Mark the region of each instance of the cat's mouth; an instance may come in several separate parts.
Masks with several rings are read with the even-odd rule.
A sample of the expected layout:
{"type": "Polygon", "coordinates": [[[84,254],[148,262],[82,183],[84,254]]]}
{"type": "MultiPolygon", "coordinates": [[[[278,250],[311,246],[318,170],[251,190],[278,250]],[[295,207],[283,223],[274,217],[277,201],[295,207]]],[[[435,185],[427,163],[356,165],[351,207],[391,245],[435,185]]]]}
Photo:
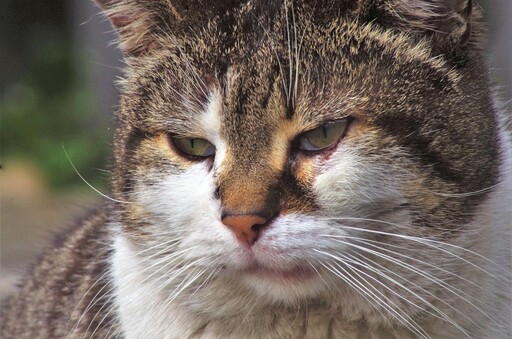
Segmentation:
{"type": "Polygon", "coordinates": [[[246,273],[250,275],[260,279],[269,280],[280,283],[297,283],[305,281],[310,279],[314,276],[314,272],[312,269],[308,269],[301,266],[297,266],[290,269],[277,269],[265,267],[259,264],[255,264],[245,270],[246,273]]]}

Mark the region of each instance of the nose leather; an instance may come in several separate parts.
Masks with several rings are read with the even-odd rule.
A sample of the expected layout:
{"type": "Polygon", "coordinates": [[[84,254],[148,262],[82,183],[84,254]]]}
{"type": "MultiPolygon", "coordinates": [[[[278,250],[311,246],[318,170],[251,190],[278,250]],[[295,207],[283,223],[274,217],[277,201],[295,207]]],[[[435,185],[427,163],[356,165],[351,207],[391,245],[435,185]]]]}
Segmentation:
{"type": "Polygon", "coordinates": [[[222,218],[222,222],[229,228],[234,231],[236,237],[241,243],[245,245],[252,246],[257,239],[258,236],[262,227],[269,220],[261,216],[249,214],[250,215],[229,215],[222,218]]]}

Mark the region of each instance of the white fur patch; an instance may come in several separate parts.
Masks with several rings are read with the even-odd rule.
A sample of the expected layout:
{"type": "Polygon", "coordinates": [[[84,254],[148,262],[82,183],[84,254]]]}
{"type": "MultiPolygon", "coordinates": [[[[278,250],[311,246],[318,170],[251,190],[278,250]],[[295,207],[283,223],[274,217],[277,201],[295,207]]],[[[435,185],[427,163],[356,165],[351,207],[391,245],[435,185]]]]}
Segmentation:
{"type": "Polygon", "coordinates": [[[221,124],[222,120],[221,116],[222,112],[222,98],[218,90],[213,90],[210,94],[209,100],[206,112],[202,116],[200,123],[208,140],[215,146],[216,150],[214,168],[219,169],[223,160],[224,160],[227,149],[227,145],[221,134],[222,128],[221,124]]]}

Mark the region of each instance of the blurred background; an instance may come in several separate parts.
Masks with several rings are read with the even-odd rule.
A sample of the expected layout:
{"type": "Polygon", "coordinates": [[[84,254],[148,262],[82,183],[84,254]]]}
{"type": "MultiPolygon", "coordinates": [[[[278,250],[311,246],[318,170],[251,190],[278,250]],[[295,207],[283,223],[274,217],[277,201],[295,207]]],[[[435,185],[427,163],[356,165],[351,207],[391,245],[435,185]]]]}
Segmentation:
{"type": "Polygon", "coordinates": [[[13,283],[51,240],[54,233],[72,224],[101,201],[100,196],[90,189],[75,171],[72,164],[89,183],[100,191],[108,193],[109,161],[113,119],[117,98],[115,79],[121,75],[122,54],[113,43],[116,37],[108,21],[101,14],[92,0],[54,0],[50,1],[0,0],[0,141],[1,153],[0,192],[0,299],[12,290],[13,283]]]}
{"type": "MultiPolygon", "coordinates": [[[[21,274],[51,240],[53,233],[68,226],[102,200],[80,177],[73,167],[93,186],[102,192],[108,192],[110,147],[113,125],[113,115],[117,101],[116,78],[121,75],[122,55],[113,43],[116,36],[109,23],[99,12],[92,0],[54,0],[50,1],[2,0],[0,6],[0,188],[0,299],[9,293],[21,274]]],[[[508,112],[512,111],[512,0],[480,0],[489,29],[489,39],[487,50],[493,78],[508,112]]]]}

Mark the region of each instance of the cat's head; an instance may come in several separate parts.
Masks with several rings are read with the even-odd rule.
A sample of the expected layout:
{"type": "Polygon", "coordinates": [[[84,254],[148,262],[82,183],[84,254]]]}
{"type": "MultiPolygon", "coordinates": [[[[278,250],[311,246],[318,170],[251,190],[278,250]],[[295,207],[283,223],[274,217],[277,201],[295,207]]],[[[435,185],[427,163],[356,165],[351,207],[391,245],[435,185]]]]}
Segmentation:
{"type": "Polygon", "coordinates": [[[385,310],[386,318],[400,321],[388,308],[411,309],[410,313],[422,312],[435,304],[441,279],[453,279],[448,273],[434,270],[438,266],[449,272],[459,260],[438,248],[438,242],[457,245],[480,230],[470,225],[489,188],[498,183],[499,152],[497,128],[480,49],[480,31],[476,7],[468,0],[299,1],[160,1],[114,0],[100,2],[120,34],[120,45],[126,56],[127,68],[122,90],[115,144],[114,196],[118,201],[121,231],[147,271],[148,279],[161,287],[162,298],[201,308],[228,303],[233,310],[218,308],[216,312],[238,312],[247,305],[298,304],[309,299],[364,316],[385,310]]]}

